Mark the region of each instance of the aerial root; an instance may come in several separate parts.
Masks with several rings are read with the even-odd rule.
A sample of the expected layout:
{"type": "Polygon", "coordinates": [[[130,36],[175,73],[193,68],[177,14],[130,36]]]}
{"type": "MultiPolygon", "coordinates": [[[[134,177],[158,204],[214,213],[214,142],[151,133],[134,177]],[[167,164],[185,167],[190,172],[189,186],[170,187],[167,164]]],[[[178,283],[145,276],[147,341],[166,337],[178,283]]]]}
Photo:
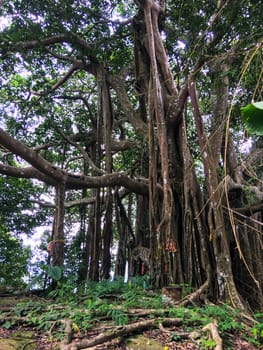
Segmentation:
{"type": "Polygon", "coordinates": [[[164,319],[158,318],[148,320],[136,322],[125,326],[119,326],[107,332],[102,333],[95,337],[91,339],[83,339],[77,343],[72,342],[67,344],[67,338],[62,342],[60,348],[62,350],[74,350],[90,348],[114,339],[136,333],[139,333],[146,330],[156,328],[160,328],[161,323],[163,327],[165,326],[169,326],[173,325],[177,326],[182,325],[183,321],[182,319],[174,318],[166,318],[164,319]]]}
{"type": "Polygon", "coordinates": [[[198,289],[194,292],[188,295],[182,300],[179,303],[180,306],[184,307],[190,304],[194,304],[196,300],[200,302],[201,298],[204,302],[205,301],[203,296],[206,295],[207,290],[209,286],[209,280],[205,280],[207,281],[198,289]]]}
{"type": "Polygon", "coordinates": [[[218,330],[218,326],[216,321],[215,321],[208,324],[202,328],[202,331],[207,332],[209,332],[211,337],[215,342],[216,345],[215,346],[214,350],[222,350],[222,339],[219,334],[218,330]]]}

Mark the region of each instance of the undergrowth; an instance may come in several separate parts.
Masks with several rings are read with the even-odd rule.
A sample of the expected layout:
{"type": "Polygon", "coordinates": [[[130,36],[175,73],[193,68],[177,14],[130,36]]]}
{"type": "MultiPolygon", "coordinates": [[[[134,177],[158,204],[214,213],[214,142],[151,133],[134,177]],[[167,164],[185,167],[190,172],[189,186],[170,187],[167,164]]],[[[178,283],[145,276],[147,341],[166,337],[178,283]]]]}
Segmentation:
{"type": "MultiPolygon", "coordinates": [[[[144,318],[163,317],[180,318],[183,322],[182,329],[190,332],[197,329],[201,329],[210,322],[217,321],[219,333],[223,338],[229,334],[241,334],[243,338],[259,348],[263,339],[263,313],[255,314],[255,323],[253,327],[247,328],[241,323],[239,310],[234,309],[225,304],[219,305],[206,305],[202,307],[174,307],[163,304],[161,294],[153,291],[147,283],[147,277],[132,279],[127,284],[121,279],[116,281],[88,282],[79,285],[69,282],[60,285],[45,298],[30,301],[30,302],[17,304],[13,310],[14,322],[9,320],[3,323],[3,327],[10,328],[14,326],[16,317],[22,317],[27,319],[27,324],[34,326],[37,330],[43,330],[49,333],[51,329],[55,331],[55,336],[59,339],[63,339],[65,324],[60,320],[70,320],[75,332],[83,334],[97,324],[104,323],[121,326],[125,325],[138,319],[138,312],[131,312],[131,310],[138,310],[144,313],[144,318]]],[[[214,343],[208,338],[202,335],[199,345],[200,349],[213,349],[214,343]]],[[[180,336],[174,332],[173,340],[180,341],[180,336]]]]}

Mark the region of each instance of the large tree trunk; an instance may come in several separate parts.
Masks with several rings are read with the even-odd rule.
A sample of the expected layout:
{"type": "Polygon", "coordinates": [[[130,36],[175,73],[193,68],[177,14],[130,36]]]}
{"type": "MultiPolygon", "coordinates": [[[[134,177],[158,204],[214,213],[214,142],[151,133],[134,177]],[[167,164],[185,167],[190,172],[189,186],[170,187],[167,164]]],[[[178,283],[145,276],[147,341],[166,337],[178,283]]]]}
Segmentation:
{"type": "Polygon", "coordinates": [[[130,271],[129,275],[132,276],[132,265],[131,260],[129,260],[131,250],[135,245],[135,236],[133,232],[132,218],[132,214],[133,198],[132,194],[129,194],[128,199],[128,209],[126,210],[119,195],[118,191],[115,192],[116,214],[116,219],[118,231],[118,245],[116,257],[115,270],[115,277],[121,276],[125,277],[126,268],[126,264],[128,263],[130,271]]]}
{"type": "MultiPolygon", "coordinates": [[[[210,239],[212,243],[216,261],[216,273],[219,290],[219,298],[225,298],[225,293],[234,306],[244,310],[243,303],[236,288],[233,276],[229,244],[229,234],[226,229],[222,206],[223,194],[224,187],[220,187],[218,179],[217,168],[218,157],[214,157],[213,151],[209,141],[206,137],[199,109],[194,80],[190,80],[189,87],[189,92],[197,131],[200,150],[204,167],[205,178],[208,195],[208,219],[210,239]]],[[[221,150],[221,141],[220,146],[216,148],[221,150]]],[[[221,98],[221,96],[217,96],[217,98],[221,98]]]]}
{"type": "MultiPolygon", "coordinates": [[[[80,261],[78,275],[78,282],[82,282],[86,280],[88,273],[89,250],[89,242],[87,232],[87,226],[88,209],[86,205],[80,205],[79,211],[80,213],[80,227],[79,232],[77,237],[78,239],[78,246],[77,248],[80,252],[80,261]]],[[[87,195],[86,191],[83,191],[82,196],[84,199],[87,195]]]]}
{"type": "Polygon", "coordinates": [[[56,192],[55,213],[53,225],[53,231],[52,235],[53,237],[52,258],[53,256],[52,263],[53,266],[58,266],[63,267],[64,261],[64,246],[65,242],[64,231],[64,214],[65,210],[64,206],[65,198],[65,183],[59,183],[56,187],[56,192]]]}
{"type": "MultiPolygon", "coordinates": [[[[109,175],[112,171],[112,153],[111,144],[113,116],[110,94],[109,90],[109,86],[106,80],[106,75],[103,67],[99,67],[97,76],[98,88],[98,114],[102,115],[103,127],[103,141],[105,148],[105,170],[109,175]]],[[[103,241],[102,252],[102,272],[101,274],[103,279],[109,279],[110,275],[111,265],[111,254],[112,232],[113,199],[111,186],[106,189],[106,195],[105,199],[106,203],[105,207],[106,209],[104,216],[104,223],[102,241],[103,241]]]]}
{"type": "Polygon", "coordinates": [[[170,71],[168,67],[168,63],[163,44],[159,33],[158,22],[159,16],[163,9],[158,3],[151,0],[139,1],[140,7],[135,28],[140,43],[135,48],[138,60],[137,79],[142,86],[141,72],[149,72],[149,75],[143,79],[143,87],[148,89],[148,101],[148,131],[149,153],[149,212],[150,234],[150,247],[151,255],[150,272],[157,286],[163,285],[173,281],[171,274],[175,260],[173,255],[176,250],[172,225],[172,216],[174,212],[173,201],[173,193],[170,181],[168,160],[169,158],[167,130],[167,119],[165,102],[163,96],[177,94],[170,71]],[[157,188],[157,183],[162,183],[162,196],[161,200],[157,188]],[[143,15],[145,26],[138,23],[143,15]],[[157,174],[158,164],[160,164],[161,173],[157,174]]]}
{"type": "MultiPolygon", "coordinates": [[[[175,50],[169,58],[174,71],[170,70],[159,26],[163,19],[165,0],[135,0],[138,11],[133,20],[135,69],[123,66],[116,74],[118,60],[114,53],[108,61],[106,48],[89,43],[73,32],[43,37],[49,33],[44,31],[43,36],[36,40],[14,42],[10,51],[11,44],[4,43],[8,52],[17,52],[28,62],[33,62],[38,75],[37,56],[28,57],[30,50],[40,53],[39,48],[46,48],[51,58],[47,63],[45,75],[53,79],[52,62],[67,66],[72,61],[70,71],[51,88],[52,93],[60,87],[56,94],[39,93],[41,103],[50,103],[54,97],[55,107],[59,98],[65,101],[74,101],[71,112],[78,110],[81,100],[89,111],[89,116],[82,125],[82,118],[86,118],[85,112],[79,113],[73,121],[72,130],[79,126],[94,129],[80,135],[68,136],[62,132],[64,149],[70,144],[68,155],[75,157],[78,151],[84,162],[84,169],[82,173],[80,158],[70,160],[70,166],[65,162],[65,168],[45,159],[44,152],[29,147],[16,140],[0,128],[1,153],[11,152],[26,161],[31,167],[13,166],[7,155],[0,165],[0,172],[8,176],[34,178],[56,187],[56,205],[51,246],[54,266],[63,266],[64,234],[64,208],[65,190],[88,189],[84,195],[95,197],[87,214],[88,219],[82,227],[86,234],[83,258],[85,265],[80,279],[88,278],[97,281],[110,276],[113,235],[113,218],[115,213],[119,240],[115,274],[123,276],[128,258],[130,275],[149,273],[153,284],[158,287],[171,283],[185,283],[197,290],[188,301],[207,289],[212,300],[228,298],[235,307],[243,308],[243,298],[254,308],[262,307],[263,269],[262,232],[262,181],[254,176],[252,167],[253,153],[239,166],[229,128],[229,73],[230,59],[236,59],[236,52],[221,52],[228,41],[223,39],[226,33],[225,29],[231,26],[239,1],[217,1],[217,11],[209,19],[201,18],[198,32],[194,33],[195,25],[189,32],[190,37],[181,56],[175,50]],[[114,147],[125,140],[116,140],[117,133],[125,137],[129,134],[135,135],[142,148],[141,165],[137,151],[129,153],[129,164],[124,165],[125,172],[112,172],[120,154],[113,158],[114,147]],[[97,115],[93,116],[95,93],[91,90],[89,95],[86,88],[69,92],[79,78],[72,75],[77,69],[96,78],[97,90],[97,115]],[[199,104],[207,102],[206,97],[210,94],[210,104],[205,105],[205,117],[208,123],[203,124],[194,80],[200,83],[203,94],[199,104]],[[118,192],[121,188],[131,192],[128,211],[118,192]],[[136,220],[131,216],[131,199],[136,192],[136,220]],[[65,57],[51,48],[54,44],[57,49],[61,43],[65,57]],[[184,84],[179,92],[175,86],[175,78],[178,84],[184,84]],[[197,174],[195,161],[199,163],[201,171],[197,174]],[[199,38],[191,48],[195,34],[199,38]],[[189,96],[192,109],[191,113],[187,101],[189,96]],[[137,94],[133,89],[134,77],[137,94]],[[136,157],[137,163],[129,167],[136,157]],[[114,214],[113,199],[117,207],[114,214]],[[192,137],[197,131],[197,140],[192,137]],[[135,107],[137,97],[139,109],[135,107]],[[128,93],[133,95],[129,100],[128,93]],[[114,116],[113,105],[116,109],[114,116]]],[[[41,114],[30,91],[28,100],[21,101],[18,114],[29,110],[23,117],[27,123],[29,113],[41,114]]],[[[249,55],[252,51],[248,48],[247,62],[243,65],[242,78],[252,59],[249,55]]],[[[173,7],[168,15],[172,19],[179,7],[181,15],[186,6],[173,7]]],[[[59,148],[60,139],[55,139],[55,145],[44,145],[45,149],[59,148]]],[[[173,35],[180,33],[180,25],[175,24],[173,35]]],[[[261,161],[262,151],[254,155],[261,161]]],[[[235,35],[241,35],[237,25],[235,35]]],[[[120,33],[116,25],[114,35],[120,33]]],[[[257,55],[259,44],[252,56],[257,55]]],[[[167,31],[167,44],[171,43],[167,31]]],[[[28,85],[24,80],[23,90],[28,85]]],[[[203,11],[210,12],[210,6],[203,11]]],[[[51,107],[58,114],[59,109],[51,107]]]]}
{"type": "Polygon", "coordinates": [[[189,216],[191,220],[199,216],[204,209],[200,208],[202,202],[198,198],[198,185],[196,191],[189,191],[191,185],[197,184],[194,176],[190,177],[183,170],[190,167],[182,161],[182,155],[186,148],[182,132],[183,123],[180,123],[180,112],[182,101],[175,88],[158,28],[158,19],[163,10],[162,4],[151,0],[137,2],[140,4],[135,29],[140,45],[136,42],[137,61],[138,67],[137,74],[144,72],[149,72],[148,76],[144,74],[144,79],[137,75],[139,82],[143,82],[144,89],[148,92],[148,112],[149,172],[149,211],[151,275],[157,285],[162,285],[173,282],[194,282],[197,286],[208,280],[210,290],[214,296],[217,288],[219,297],[224,298],[226,293],[231,302],[237,307],[245,308],[236,287],[232,271],[229,240],[222,208],[224,186],[220,186],[220,179],[217,172],[221,154],[228,98],[228,65],[222,61],[214,61],[211,67],[214,84],[212,91],[212,129],[210,139],[206,136],[199,109],[194,80],[189,76],[188,91],[190,96],[204,170],[205,182],[208,196],[207,203],[207,226],[201,227],[202,217],[195,229],[191,229],[190,221],[184,219],[189,216]],[[201,276],[194,281],[190,271],[197,262],[198,268],[195,274],[201,276]],[[181,253],[189,248],[190,262],[183,258],[181,253]],[[138,20],[144,15],[145,28],[138,20]],[[157,188],[157,184],[162,184],[162,195],[157,188]],[[174,111],[179,111],[176,119],[174,111]],[[200,254],[200,249],[208,252],[200,254]],[[149,70],[145,67],[148,63],[149,70]],[[190,185],[189,181],[195,182],[190,185]]]}
{"type": "Polygon", "coordinates": [[[95,190],[96,202],[92,206],[92,210],[90,214],[89,222],[88,235],[89,236],[90,252],[89,271],[88,278],[94,281],[99,281],[100,276],[99,269],[100,262],[101,240],[101,208],[100,189],[95,190]]]}

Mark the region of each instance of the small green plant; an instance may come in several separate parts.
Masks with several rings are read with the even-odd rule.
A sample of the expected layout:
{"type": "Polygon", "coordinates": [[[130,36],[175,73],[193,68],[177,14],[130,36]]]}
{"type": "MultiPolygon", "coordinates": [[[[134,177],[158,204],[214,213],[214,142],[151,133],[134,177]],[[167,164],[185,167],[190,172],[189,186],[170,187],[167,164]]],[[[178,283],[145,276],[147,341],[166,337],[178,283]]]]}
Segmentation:
{"type": "Polygon", "coordinates": [[[212,339],[208,338],[208,339],[204,337],[201,337],[200,341],[199,342],[199,349],[202,350],[210,350],[214,349],[214,348],[216,344],[216,342],[212,339]]]}
{"type": "MultiPolygon", "coordinates": [[[[75,281],[70,278],[70,275],[69,277],[62,279],[62,276],[57,282],[56,288],[48,293],[48,297],[52,298],[57,300],[57,302],[67,302],[72,301],[76,299],[75,290],[76,292],[76,285],[75,281]]],[[[56,276],[59,277],[59,274],[56,276]]]]}
{"type": "Polygon", "coordinates": [[[71,317],[70,317],[73,323],[77,325],[80,330],[89,330],[92,325],[92,317],[90,313],[85,313],[81,310],[78,310],[78,309],[71,313],[71,317]]]}
{"type": "Polygon", "coordinates": [[[258,313],[254,314],[255,323],[251,330],[250,334],[246,336],[245,337],[247,341],[255,346],[259,347],[263,345],[263,313],[258,313]]]}
{"type": "Polygon", "coordinates": [[[175,333],[172,333],[171,339],[176,342],[180,342],[181,341],[181,337],[178,333],[174,332],[175,333]]]}
{"type": "Polygon", "coordinates": [[[182,307],[178,306],[180,307],[170,308],[168,312],[169,312],[169,317],[175,317],[184,319],[186,314],[186,309],[183,307],[182,307]]]}
{"type": "Polygon", "coordinates": [[[12,321],[5,321],[2,325],[3,328],[6,329],[10,329],[14,326],[16,322],[11,320],[12,321]]]}
{"type": "Polygon", "coordinates": [[[129,318],[128,317],[124,312],[124,311],[115,307],[113,307],[108,310],[107,316],[111,318],[118,326],[122,326],[128,323],[129,318]]]}
{"type": "MultiPolygon", "coordinates": [[[[216,319],[218,323],[218,327],[220,334],[223,334],[228,331],[232,331],[243,330],[243,326],[237,321],[237,317],[239,313],[239,309],[233,309],[228,307],[228,305],[222,305],[218,306],[212,305],[206,305],[201,311],[203,315],[210,318],[211,319],[216,319]]],[[[207,321],[206,319],[206,323],[208,323],[207,321]]]]}
{"type": "MultiPolygon", "coordinates": [[[[81,285],[77,285],[74,279],[74,276],[66,278],[64,274],[63,279],[58,283],[56,289],[48,295],[52,296],[52,300],[47,302],[43,299],[37,300],[33,299],[29,302],[17,304],[13,310],[13,314],[18,317],[26,318],[29,325],[33,325],[36,329],[47,331],[52,328],[52,336],[57,339],[63,339],[65,324],[64,320],[70,320],[71,325],[75,325],[77,332],[84,332],[93,327],[98,320],[109,321],[111,325],[114,323],[119,326],[123,326],[137,317],[128,312],[130,309],[135,308],[145,309],[148,318],[165,317],[177,318],[182,320],[182,331],[192,332],[196,331],[195,341],[199,343],[199,349],[208,350],[213,349],[215,345],[214,339],[209,338],[208,334],[202,334],[202,328],[206,325],[216,320],[218,326],[218,330],[225,343],[225,333],[241,333],[243,328],[239,320],[239,310],[234,309],[225,304],[217,305],[207,305],[203,307],[178,307],[163,306],[161,293],[145,290],[144,284],[140,283],[140,279],[133,284],[132,280],[128,283],[124,283],[123,278],[115,281],[86,282],[81,285]]],[[[250,331],[242,332],[242,336],[244,338],[252,344],[259,348],[262,343],[263,337],[263,313],[254,315],[255,321],[254,327],[250,331]]],[[[180,331],[172,333],[172,340],[177,342],[181,341],[180,331]]],[[[5,322],[3,326],[10,329],[13,325],[13,322],[5,322]]]]}
{"type": "Polygon", "coordinates": [[[211,318],[209,316],[202,312],[203,311],[202,308],[192,308],[194,309],[189,308],[189,314],[188,319],[191,324],[194,325],[198,326],[201,325],[203,326],[211,322],[211,318]]]}
{"type": "Polygon", "coordinates": [[[145,289],[151,287],[150,284],[150,280],[148,275],[143,275],[145,276],[139,276],[131,277],[129,280],[128,285],[130,288],[139,287],[145,289]]]}

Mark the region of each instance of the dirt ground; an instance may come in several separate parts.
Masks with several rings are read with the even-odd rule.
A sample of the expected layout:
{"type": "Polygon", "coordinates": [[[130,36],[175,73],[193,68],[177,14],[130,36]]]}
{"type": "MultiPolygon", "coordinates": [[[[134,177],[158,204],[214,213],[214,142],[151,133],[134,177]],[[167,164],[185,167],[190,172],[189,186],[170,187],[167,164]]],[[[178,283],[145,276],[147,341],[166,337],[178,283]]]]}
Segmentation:
{"type": "MultiPolygon", "coordinates": [[[[157,330],[151,330],[143,333],[143,335],[132,337],[128,339],[117,339],[88,349],[101,350],[146,350],[150,349],[155,350],[199,350],[200,348],[197,342],[195,343],[189,340],[171,341],[171,334],[176,331],[181,331],[178,329],[170,329],[168,333],[157,330]],[[157,342],[152,342],[153,340],[157,342]]],[[[6,329],[0,328],[0,349],[3,350],[55,350],[59,349],[59,342],[53,339],[47,334],[43,332],[39,332],[29,327],[17,327],[13,329],[6,329]],[[21,342],[13,343],[10,346],[9,340],[21,340],[21,335],[19,338],[18,334],[24,334],[25,338],[22,347],[21,342]],[[30,337],[25,336],[30,332],[30,337]]],[[[240,339],[239,335],[231,336],[231,339],[224,339],[224,345],[223,349],[244,350],[256,350],[263,349],[263,346],[257,348],[245,341],[240,339]]],[[[85,336],[90,339],[98,333],[98,328],[95,335],[92,331],[86,333],[85,336]]]]}
{"type": "MultiPolygon", "coordinates": [[[[88,349],[101,350],[176,350],[174,349],[197,350],[203,348],[200,344],[200,337],[195,340],[189,339],[189,334],[181,327],[172,326],[164,328],[148,330],[138,335],[132,335],[127,338],[117,338],[109,342],[91,347],[88,349]]],[[[56,338],[56,334],[50,330],[44,331],[38,331],[36,328],[23,325],[19,323],[14,326],[10,325],[8,329],[0,326],[0,350],[56,350],[60,349],[60,342],[56,338]]],[[[230,334],[223,338],[223,350],[263,350],[263,345],[259,348],[254,346],[243,340],[240,333],[230,334]]],[[[14,296],[3,297],[3,294],[0,298],[0,314],[6,321],[6,310],[16,305],[21,298],[14,296]]],[[[106,331],[100,323],[96,328],[80,334],[75,334],[72,342],[77,342],[83,339],[91,339],[106,331]]],[[[27,302],[27,296],[22,300],[27,302]]]]}

